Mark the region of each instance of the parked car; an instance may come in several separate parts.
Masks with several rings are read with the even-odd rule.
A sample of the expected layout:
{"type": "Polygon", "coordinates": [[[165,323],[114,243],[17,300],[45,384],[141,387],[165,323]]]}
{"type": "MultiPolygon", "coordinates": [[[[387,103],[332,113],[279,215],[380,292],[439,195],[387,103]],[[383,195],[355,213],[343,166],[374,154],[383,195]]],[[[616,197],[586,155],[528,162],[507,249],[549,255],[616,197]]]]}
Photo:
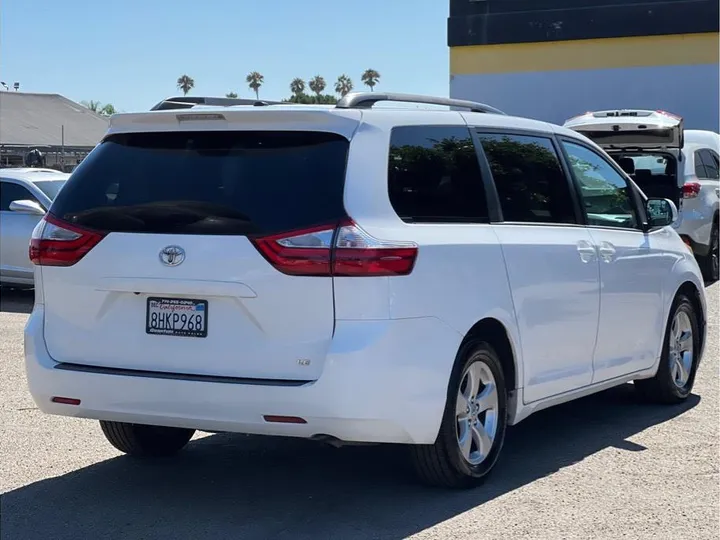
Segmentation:
{"type": "Polygon", "coordinates": [[[28,246],[33,230],[47,210],[55,197],[70,175],[49,169],[23,168],[1,168],[0,173],[0,285],[28,287],[33,285],[33,266],[28,256],[28,246]]]}
{"type": "Polygon", "coordinates": [[[402,443],[422,480],[439,486],[468,487],[479,484],[497,463],[507,429],[538,410],[632,381],[642,398],[664,403],[680,403],[690,394],[706,340],[706,301],[701,273],[692,254],[671,226],[678,214],[672,200],[646,197],[599,146],[575,131],[537,121],[512,117],[483,104],[447,99],[372,92],[347,95],[334,107],[290,105],[208,107],[113,115],[107,136],[76,170],[33,235],[29,253],[36,266],[37,300],[25,330],[25,357],[30,392],[43,413],[97,419],[109,442],[124,453],[139,456],[167,456],[182,450],[196,430],[302,437],[340,444],[402,443]],[[373,103],[402,101],[465,108],[470,111],[372,108],[373,103]]]}
{"type": "Polygon", "coordinates": [[[683,119],[666,111],[625,110],[589,112],[566,121],[565,126],[584,134],[604,148],[647,195],[670,198],[678,207],[681,214],[676,229],[698,259],[706,279],[713,282],[720,279],[719,233],[720,181],[720,135],[712,131],[684,130],[683,119]]]}

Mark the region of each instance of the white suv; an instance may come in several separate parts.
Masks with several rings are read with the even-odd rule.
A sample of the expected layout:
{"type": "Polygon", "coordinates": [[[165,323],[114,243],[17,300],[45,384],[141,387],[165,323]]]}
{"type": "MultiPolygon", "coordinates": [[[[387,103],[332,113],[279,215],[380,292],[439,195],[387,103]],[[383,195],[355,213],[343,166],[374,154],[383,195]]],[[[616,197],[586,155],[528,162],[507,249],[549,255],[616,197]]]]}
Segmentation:
{"type": "Polygon", "coordinates": [[[563,125],[586,135],[608,152],[647,196],[670,198],[678,207],[680,216],[675,228],[694,253],[707,280],[713,282],[720,280],[720,222],[719,217],[720,195],[720,135],[712,131],[685,130],[682,117],[663,111],[623,109],[585,113],[569,120],[563,125]]]}
{"type": "Polygon", "coordinates": [[[121,451],[138,456],[168,455],[179,451],[197,430],[315,438],[337,444],[364,442],[405,444],[422,479],[435,485],[466,487],[478,484],[496,464],[507,428],[536,411],[633,380],[642,397],[671,404],[685,399],[691,391],[706,337],[705,296],[699,266],[670,224],[678,215],[671,201],[646,198],[599,147],[577,132],[542,122],[507,116],[483,104],[416,96],[370,93],[349,95],[333,107],[286,105],[203,107],[112,116],[108,135],[74,172],[34,234],[29,253],[36,266],[36,302],[24,336],[29,390],[45,413],[98,419],[108,440],[121,451]],[[442,104],[470,111],[371,107],[378,101],[442,104]]]}

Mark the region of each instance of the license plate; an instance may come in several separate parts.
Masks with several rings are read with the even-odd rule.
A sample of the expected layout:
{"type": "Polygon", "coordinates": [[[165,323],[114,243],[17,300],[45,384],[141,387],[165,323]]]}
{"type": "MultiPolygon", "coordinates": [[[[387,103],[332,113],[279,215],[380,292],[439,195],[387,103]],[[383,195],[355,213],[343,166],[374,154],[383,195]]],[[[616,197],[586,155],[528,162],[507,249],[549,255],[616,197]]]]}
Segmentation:
{"type": "Polygon", "coordinates": [[[208,305],[207,300],[149,297],[147,301],[146,318],[146,334],[188,337],[207,337],[208,305]]]}

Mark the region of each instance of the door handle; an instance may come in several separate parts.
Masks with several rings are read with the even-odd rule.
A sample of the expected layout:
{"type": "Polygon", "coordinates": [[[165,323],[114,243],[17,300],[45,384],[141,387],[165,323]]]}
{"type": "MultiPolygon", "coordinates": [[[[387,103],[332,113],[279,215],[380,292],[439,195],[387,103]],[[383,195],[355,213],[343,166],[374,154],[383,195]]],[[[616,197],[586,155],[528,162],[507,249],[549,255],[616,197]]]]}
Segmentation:
{"type": "Polygon", "coordinates": [[[581,257],[582,262],[587,263],[591,262],[596,259],[597,254],[596,249],[590,242],[584,240],[580,240],[577,244],[576,248],[581,257]]]}
{"type": "Polygon", "coordinates": [[[616,251],[615,247],[609,242],[604,241],[599,244],[598,250],[601,259],[605,262],[610,263],[615,259],[616,251]]]}

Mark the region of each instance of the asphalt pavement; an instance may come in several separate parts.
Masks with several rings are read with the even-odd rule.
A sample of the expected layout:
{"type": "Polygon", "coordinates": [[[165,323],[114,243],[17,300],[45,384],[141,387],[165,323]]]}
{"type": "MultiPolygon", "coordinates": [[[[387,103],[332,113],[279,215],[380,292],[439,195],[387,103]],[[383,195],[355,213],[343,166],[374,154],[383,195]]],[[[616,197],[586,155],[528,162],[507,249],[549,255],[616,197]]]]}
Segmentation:
{"type": "Polygon", "coordinates": [[[490,480],[478,490],[459,492],[425,488],[415,484],[406,466],[402,447],[353,447],[337,449],[302,440],[228,435],[201,435],[177,458],[152,462],[140,462],[120,455],[105,441],[96,422],[42,415],[27,392],[22,356],[22,329],[32,305],[32,293],[4,292],[0,304],[0,534],[2,540],[69,540],[342,539],[563,539],[715,539],[720,528],[719,421],[720,283],[708,287],[710,333],[708,346],[692,397],[683,405],[666,407],[638,404],[629,385],[535,414],[509,431],[504,454],[490,480]]]}

